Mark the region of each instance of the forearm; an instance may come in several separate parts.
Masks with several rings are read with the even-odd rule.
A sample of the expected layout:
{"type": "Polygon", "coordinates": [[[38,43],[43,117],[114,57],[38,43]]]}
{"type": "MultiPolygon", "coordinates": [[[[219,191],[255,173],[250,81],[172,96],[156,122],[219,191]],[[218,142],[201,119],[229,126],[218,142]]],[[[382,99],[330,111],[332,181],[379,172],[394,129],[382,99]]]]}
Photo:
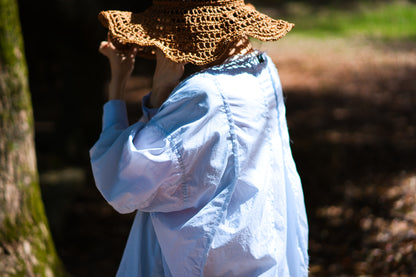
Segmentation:
{"type": "Polygon", "coordinates": [[[169,96],[172,91],[178,84],[184,72],[184,64],[177,63],[172,61],[165,57],[161,50],[158,49],[156,52],[157,60],[155,72],[153,77],[153,81],[152,92],[148,104],[150,108],[156,108],[160,107],[163,103],[169,96]]]}
{"type": "Polygon", "coordinates": [[[128,80],[134,68],[135,58],[137,52],[137,48],[133,47],[127,52],[121,52],[117,50],[111,42],[103,41],[100,45],[99,51],[108,58],[110,63],[111,69],[111,80],[109,86],[109,94],[108,96],[109,100],[124,100],[124,91],[128,80]]]}
{"type": "Polygon", "coordinates": [[[127,78],[126,80],[120,79],[122,78],[113,77],[110,82],[109,85],[109,89],[108,100],[124,100],[126,84],[127,84],[127,78]]]}

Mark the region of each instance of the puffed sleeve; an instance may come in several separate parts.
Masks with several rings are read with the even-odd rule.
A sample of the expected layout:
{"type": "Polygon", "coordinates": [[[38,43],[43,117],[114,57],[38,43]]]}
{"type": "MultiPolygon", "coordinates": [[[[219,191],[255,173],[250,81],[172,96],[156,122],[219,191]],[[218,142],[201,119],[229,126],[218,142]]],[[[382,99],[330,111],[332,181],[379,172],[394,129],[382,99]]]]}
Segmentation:
{"type": "MultiPolygon", "coordinates": [[[[90,151],[92,169],[97,187],[107,201],[120,213],[128,213],[136,210],[147,211],[171,212],[185,209],[204,199],[208,199],[215,191],[215,181],[210,185],[196,186],[193,181],[195,177],[193,171],[197,169],[210,171],[210,149],[216,149],[215,145],[221,142],[216,138],[220,136],[209,122],[216,117],[218,106],[215,99],[210,99],[210,90],[215,90],[215,86],[208,82],[186,82],[176,89],[155,115],[148,122],[142,120],[131,126],[127,126],[125,107],[122,103],[111,101],[104,106],[103,129],[99,139],[90,151]]],[[[219,156],[225,158],[224,154],[219,156]]]]}

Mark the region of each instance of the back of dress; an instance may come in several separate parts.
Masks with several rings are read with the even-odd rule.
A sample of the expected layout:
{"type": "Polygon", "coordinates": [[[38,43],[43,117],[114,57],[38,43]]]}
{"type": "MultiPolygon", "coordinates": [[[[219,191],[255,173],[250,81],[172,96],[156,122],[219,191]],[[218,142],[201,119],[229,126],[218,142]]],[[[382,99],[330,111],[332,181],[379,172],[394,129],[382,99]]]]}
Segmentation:
{"type": "Polygon", "coordinates": [[[256,52],[249,58],[233,61],[221,68],[213,69],[213,75],[229,113],[229,119],[232,125],[232,131],[237,143],[238,177],[224,219],[218,227],[217,235],[213,239],[206,266],[205,275],[213,276],[307,276],[307,224],[301,183],[291,153],[285,115],[285,107],[278,73],[271,60],[264,54],[256,52]],[[220,259],[228,260],[223,268],[219,267],[220,259]],[[230,269],[230,264],[235,264],[234,268],[230,269]],[[215,74],[216,69],[221,73],[215,74]]]}

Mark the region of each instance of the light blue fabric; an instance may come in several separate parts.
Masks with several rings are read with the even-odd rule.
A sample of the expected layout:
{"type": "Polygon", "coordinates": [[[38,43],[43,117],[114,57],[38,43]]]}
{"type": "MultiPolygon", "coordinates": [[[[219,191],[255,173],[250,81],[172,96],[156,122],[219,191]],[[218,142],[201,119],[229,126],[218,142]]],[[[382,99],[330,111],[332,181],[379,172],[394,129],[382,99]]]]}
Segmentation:
{"type": "Polygon", "coordinates": [[[108,202],[120,213],[137,212],[122,259],[117,276],[176,276],[180,277],[197,276],[308,276],[308,227],[301,184],[291,153],[285,115],[285,109],[281,86],[277,71],[271,60],[266,54],[256,51],[249,54],[228,60],[225,64],[202,71],[182,81],[158,110],[149,110],[144,106],[142,120],[128,127],[125,104],[121,101],[110,101],[104,105],[103,128],[101,136],[90,152],[93,172],[97,187],[108,202]]]}

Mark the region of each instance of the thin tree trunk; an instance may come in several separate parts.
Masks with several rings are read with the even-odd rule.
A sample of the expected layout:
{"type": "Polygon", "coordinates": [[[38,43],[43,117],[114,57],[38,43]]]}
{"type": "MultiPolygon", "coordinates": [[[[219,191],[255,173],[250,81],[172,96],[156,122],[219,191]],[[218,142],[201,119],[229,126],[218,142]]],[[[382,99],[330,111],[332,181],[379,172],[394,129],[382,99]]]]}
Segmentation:
{"type": "Polygon", "coordinates": [[[34,143],[33,116],[28,82],[26,61],[24,55],[23,44],[16,0],[0,0],[0,276],[60,276],[64,275],[63,267],[56,253],[45,214],[38,181],[34,143]]]}

